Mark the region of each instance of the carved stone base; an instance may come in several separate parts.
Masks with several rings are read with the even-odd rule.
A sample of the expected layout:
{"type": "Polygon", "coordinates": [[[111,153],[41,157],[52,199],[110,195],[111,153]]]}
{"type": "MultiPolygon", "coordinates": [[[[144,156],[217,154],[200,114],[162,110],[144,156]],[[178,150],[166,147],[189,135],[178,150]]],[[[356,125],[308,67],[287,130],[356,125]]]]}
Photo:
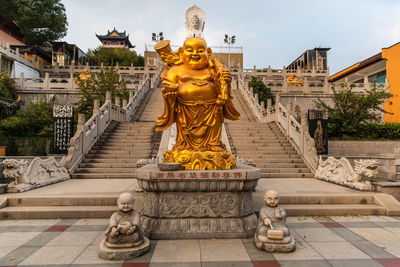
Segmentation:
{"type": "Polygon", "coordinates": [[[159,171],[156,165],[147,165],[137,170],[136,175],[140,187],[144,189],[144,205],[142,215],[142,224],[146,234],[153,239],[214,238],[245,238],[253,235],[257,225],[257,218],[252,209],[252,191],[256,186],[261,173],[259,169],[245,165],[240,165],[235,169],[228,170],[178,171],[159,171]]]}
{"type": "Polygon", "coordinates": [[[257,225],[257,216],[253,213],[245,217],[237,218],[178,218],[174,219],[158,218],[153,218],[142,216],[142,222],[146,232],[150,234],[151,239],[178,239],[209,238],[247,238],[253,235],[257,225]]]}
{"type": "Polygon", "coordinates": [[[267,242],[260,242],[257,237],[257,234],[255,234],[254,237],[255,244],[258,249],[263,250],[269,252],[283,252],[285,253],[290,252],[294,250],[296,246],[296,242],[293,236],[293,234],[289,234],[291,235],[283,240],[275,240],[269,239],[269,241],[267,242]]]}
{"type": "Polygon", "coordinates": [[[144,241],[140,246],[127,248],[110,248],[105,245],[105,240],[103,240],[100,244],[99,250],[98,251],[98,255],[101,259],[110,260],[125,260],[138,257],[144,254],[149,251],[150,246],[150,242],[148,238],[144,237],[144,241]]]}

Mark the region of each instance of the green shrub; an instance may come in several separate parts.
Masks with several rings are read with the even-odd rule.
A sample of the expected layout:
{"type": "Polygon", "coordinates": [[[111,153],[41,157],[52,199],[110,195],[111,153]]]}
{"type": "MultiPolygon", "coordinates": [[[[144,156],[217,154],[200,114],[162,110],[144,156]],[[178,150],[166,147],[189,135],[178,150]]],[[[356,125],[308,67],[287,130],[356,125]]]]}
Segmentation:
{"type": "Polygon", "coordinates": [[[44,97],[35,102],[31,102],[23,109],[18,110],[15,115],[5,119],[2,122],[2,128],[4,136],[23,136],[27,137],[32,136],[52,136],[52,129],[53,119],[52,115],[53,107],[53,101],[47,101],[44,97]]]}
{"type": "Polygon", "coordinates": [[[78,103],[73,103],[78,106],[75,113],[76,115],[79,113],[85,114],[86,120],[90,118],[93,114],[93,108],[94,100],[100,100],[100,106],[104,104],[106,95],[106,91],[110,91],[113,97],[119,96],[121,100],[124,99],[128,99],[129,95],[127,90],[125,81],[121,79],[117,71],[112,68],[104,68],[99,72],[95,73],[91,73],[91,77],[85,80],[83,80],[77,77],[77,81],[79,84],[80,90],[82,95],[78,103]]]}
{"type": "Polygon", "coordinates": [[[248,86],[252,88],[253,88],[253,94],[258,94],[259,104],[261,104],[261,101],[264,101],[264,107],[267,107],[267,99],[272,99],[272,106],[274,103],[274,98],[271,92],[271,89],[264,84],[264,82],[253,76],[251,79],[252,80],[248,82],[248,86]]]}
{"type": "Polygon", "coordinates": [[[8,77],[6,73],[0,73],[0,97],[6,98],[12,100],[16,99],[17,97],[16,89],[16,85],[14,80],[8,77]]]}

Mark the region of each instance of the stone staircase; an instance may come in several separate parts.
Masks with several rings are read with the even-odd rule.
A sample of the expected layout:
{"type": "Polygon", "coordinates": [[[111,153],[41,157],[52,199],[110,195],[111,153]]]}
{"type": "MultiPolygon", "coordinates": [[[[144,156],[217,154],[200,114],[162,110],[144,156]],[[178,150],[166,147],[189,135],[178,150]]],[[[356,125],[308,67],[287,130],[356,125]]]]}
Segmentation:
{"type": "Polygon", "coordinates": [[[150,90],[135,114],[132,122],[122,123],[114,123],[110,125],[103,135],[92,148],[83,161],[72,175],[72,178],[87,179],[125,179],[134,178],[138,160],[156,157],[162,133],[154,130],[155,122],[157,115],[161,114],[163,106],[161,93],[156,89],[150,90]]]}

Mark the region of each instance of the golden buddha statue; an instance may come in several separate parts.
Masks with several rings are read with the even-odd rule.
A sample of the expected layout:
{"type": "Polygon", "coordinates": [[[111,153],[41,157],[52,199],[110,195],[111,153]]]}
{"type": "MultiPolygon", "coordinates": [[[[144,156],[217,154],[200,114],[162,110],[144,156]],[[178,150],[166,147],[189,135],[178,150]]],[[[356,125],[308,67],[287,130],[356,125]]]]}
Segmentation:
{"type": "Polygon", "coordinates": [[[164,101],[164,112],[156,122],[156,130],[161,131],[176,123],[177,131],[176,143],[172,149],[164,152],[164,162],[181,162],[181,168],[188,170],[213,170],[230,169],[236,167],[235,159],[231,153],[227,151],[221,140],[222,124],[225,118],[232,120],[240,120],[240,115],[233,106],[231,92],[231,76],[229,70],[224,69],[221,63],[212,57],[212,52],[203,39],[199,38],[188,38],[177,52],[171,52],[168,40],[161,41],[155,47],[164,62],[166,67],[161,76],[164,86],[162,90],[164,101]]]}

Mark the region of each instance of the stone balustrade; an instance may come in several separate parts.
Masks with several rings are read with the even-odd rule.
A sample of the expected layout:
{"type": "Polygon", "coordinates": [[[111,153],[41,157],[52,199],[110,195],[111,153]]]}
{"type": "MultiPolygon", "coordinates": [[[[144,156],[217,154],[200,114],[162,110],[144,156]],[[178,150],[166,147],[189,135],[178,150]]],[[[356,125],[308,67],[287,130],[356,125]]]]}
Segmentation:
{"type": "Polygon", "coordinates": [[[150,76],[148,75],[153,75],[157,74],[158,68],[153,66],[149,67],[145,67],[133,66],[133,63],[129,66],[121,66],[120,67],[118,63],[114,66],[104,66],[102,63],[100,66],[80,65],[70,64],[72,65],[63,66],[43,65],[39,68],[41,73],[48,73],[52,76],[62,76],[69,75],[72,73],[82,73],[85,69],[90,72],[93,73],[99,72],[102,68],[106,68],[113,67],[117,72],[123,76],[126,75],[134,76],[145,75],[150,76]]]}
{"type": "Polygon", "coordinates": [[[27,53],[23,54],[19,53],[19,49],[18,48],[15,50],[10,48],[10,47],[8,44],[5,46],[1,44],[0,45],[0,57],[2,53],[4,55],[7,57],[20,62],[32,68],[35,68],[35,64],[34,60],[29,59],[27,55],[27,53]]]}
{"type": "Polygon", "coordinates": [[[95,143],[102,135],[112,121],[121,122],[126,122],[131,121],[137,109],[147,93],[150,90],[151,86],[157,86],[160,82],[159,75],[153,79],[147,78],[145,82],[140,87],[135,95],[130,91],[128,101],[124,100],[123,99],[121,108],[121,99],[117,96],[112,104],[111,93],[107,91],[105,103],[100,108],[100,104],[99,100],[95,100],[94,103],[93,116],[86,121],[84,114],[78,114],[78,122],[77,131],[71,139],[65,165],[69,172],[69,173],[73,173],[74,171],[82,161],[84,157],[90,150],[95,143]]]}
{"type": "Polygon", "coordinates": [[[244,82],[239,77],[239,90],[258,121],[270,123],[275,122],[295,148],[298,153],[302,156],[306,163],[313,173],[315,172],[318,166],[318,157],[314,141],[308,133],[307,119],[304,113],[301,119],[301,124],[292,116],[290,114],[290,108],[289,103],[286,109],[280,102],[280,98],[279,93],[276,97],[276,102],[273,107],[271,101],[269,98],[265,109],[263,101],[259,103],[257,94],[253,94],[253,90],[244,82]]]}

